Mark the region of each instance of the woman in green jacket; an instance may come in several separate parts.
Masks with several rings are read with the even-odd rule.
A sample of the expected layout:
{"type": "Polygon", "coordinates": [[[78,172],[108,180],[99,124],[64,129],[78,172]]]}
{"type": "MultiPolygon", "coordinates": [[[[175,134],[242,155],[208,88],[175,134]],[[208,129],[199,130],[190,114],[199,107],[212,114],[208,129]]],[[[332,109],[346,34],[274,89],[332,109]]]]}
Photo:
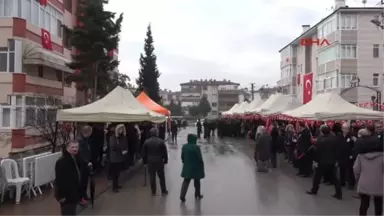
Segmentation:
{"type": "Polygon", "coordinates": [[[194,180],[195,194],[195,199],[199,200],[203,198],[203,195],[201,195],[200,186],[200,180],[204,178],[205,176],[204,168],[204,164],[201,151],[197,144],[197,136],[194,134],[188,134],[187,139],[188,143],[184,145],[183,144],[181,157],[183,165],[181,176],[184,180],[182,186],[180,196],[180,200],[185,203],[185,198],[189,185],[189,184],[192,179],[194,180]]]}

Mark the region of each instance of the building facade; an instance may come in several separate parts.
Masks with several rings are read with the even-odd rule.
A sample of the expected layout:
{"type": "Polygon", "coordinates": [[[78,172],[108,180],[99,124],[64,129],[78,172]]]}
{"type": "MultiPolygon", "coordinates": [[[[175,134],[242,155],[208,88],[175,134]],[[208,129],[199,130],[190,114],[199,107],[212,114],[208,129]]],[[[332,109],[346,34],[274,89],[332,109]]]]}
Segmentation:
{"type": "Polygon", "coordinates": [[[171,102],[172,101],[176,104],[181,103],[181,93],[180,91],[176,91],[174,92],[170,90],[164,89],[165,90],[160,90],[160,95],[162,99],[163,105],[169,105],[171,102]]]}
{"type": "Polygon", "coordinates": [[[312,27],[308,25],[303,25],[303,33],[279,51],[281,56],[280,69],[281,67],[281,78],[278,82],[278,85],[281,89],[282,93],[294,95],[303,102],[304,88],[303,77],[307,74],[313,73],[313,78],[311,87],[313,98],[317,94],[333,91],[341,94],[348,101],[352,103],[371,102],[371,97],[377,95],[374,91],[363,88],[355,88],[345,92],[344,90],[351,87],[351,81],[358,78],[360,81],[360,86],[368,86],[383,91],[384,85],[384,31],[372,24],[371,20],[382,12],[382,8],[375,7],[371,8],[350,8],[345,5],[345,1],[339,0],[335,0],[335,10],[328,16],[312,27]],[[309,39],[315,43],[309,45],[303,42],[309,39]],[[317,39],[320,43],[316,44],[317,39]]]}
{"type": "Polygon", "coordinates": [[[62,24],[72,29],[76,22],[75,12],[77,5],[77,0],[0,0],[0,134],[0,146],[0,157],[5,156],[10,152],[18,152],[44,145],[41,141],[37,132],[30,126],[36,123],[36,119],[44,119],[44,121],[55,121],[57,108],[63,104],[74,105],[78,103],[76,89],[73,83],[65,83],[65,77],[74,72],[65,65],[70,62],[72,51],[68,41],[68,35],[62,27],[62,24]]]}
{"type": "Polygon", "coordinates": [[[180,84],[181,88],[181,103],[184,113],[188,113],[188,108],[199,104],[201,97],[206,96],[211,105],[211,111],[210,116],[218,116],[220,112],[226,111],[231,108],[234,104],[238,103],[243,95],[243,99],[249,96],[241,89],[239,89],[240,83],[235,83],[229,80],[216,80],[212,79],[208,80],[200,80],[190,80],[189,82],[180,84]]]}

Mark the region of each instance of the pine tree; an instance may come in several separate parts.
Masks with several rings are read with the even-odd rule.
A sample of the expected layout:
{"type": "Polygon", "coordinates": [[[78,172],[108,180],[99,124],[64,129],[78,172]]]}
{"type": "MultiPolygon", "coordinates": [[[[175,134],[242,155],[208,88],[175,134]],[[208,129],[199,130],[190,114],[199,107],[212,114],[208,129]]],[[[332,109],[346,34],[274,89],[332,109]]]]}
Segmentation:
{"type": "Polygon", "coordinates": [[[204,96],[200,99],[200,101],[198,105],[198,109],[200,114],[205,117],[207,116],[210,111],[211,113],[211,106],[209,101],[208,100],[206,95],[202,95],[204,96]]]}
{"type": "Polygon", "coordinates": [[[146,92],[146,93],[151,99],[157,103],[161,103],[161,98],[159,94],[160,87],[159,85],[158,78],[160,77],[160,73],[158,70],[157,64],[156,62],[157,58],[154,52],[155,49],[153,44],[154,42],[151,29],[151,25],[149,25],[147,29],[144,47],[144,55],[143,52],[140,56],[140,63],[139,76],[136,81],[138,87],[137,91],[141,92],[142,91],[146,92]]]}
{"type": "Polygon", "coordinates": [[[71,30],[65,27],[70,36],[70,41],[75,51],[72,57],[72,62],[67,65],[72,69],[77,71],[66,79],[69,81],[76,82],[77,89],[87,92],[90,90],[95,91],[95,82],[97,82],[96,93],[97,96],[103,96],[111,90],[117,85],[126,85],[127,79],[129,79],[126,75],[120,74],[116,71],[119,61],[113,59],[112,51],[118,49],[119,39],[123,17],[121,13],[115,21],[116,14],[112,12],[104,10],[104,4],[108,4],[108,0],[80,0],[78,4],[77,15],[77,25],[71,30]]]}

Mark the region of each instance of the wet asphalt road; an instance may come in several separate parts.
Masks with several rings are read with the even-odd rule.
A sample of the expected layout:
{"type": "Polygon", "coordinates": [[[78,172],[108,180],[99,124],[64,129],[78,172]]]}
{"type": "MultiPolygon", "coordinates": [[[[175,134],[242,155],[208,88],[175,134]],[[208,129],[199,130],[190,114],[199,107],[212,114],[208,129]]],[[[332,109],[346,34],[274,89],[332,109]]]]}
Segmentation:
{"type": "Polygon", "coordinates": [[[199,141],[205,162],[206,177],[202,182],[202,191],[204,198],[200,201],[195,201],[193,195],[193,184],[191,184],[187,195],[187,200],[185,204],[180,204],[179,195],[182,180],[180,176],[181,169],[180,148],[185,142],[187,133],[195,132],[195,128],[187,128],[179,133],[178,139],[179,145],[169,145],[169,162],[166,168],[166,178],[169,195],[165,197],[159,196],[152,197],[148,186],[144,188],[144,169],[140,170],[137,174],[124,184],[122,190],[116,194],[109,191],[105,193],[96,201],[94,209],[87,209],[81,214],[104,215],[214,215],[348,215],[354,215],[358,213],[359,200],[352,198],[354,192],[344,189],[344,201],[335,200],[331,196],[334,191],[333,187],[321,185],[318,196],[312,196],[305,194],[305,190],[309,189],[311,185],[311,179],[302,179],[295,176],[295,170],[289,165],[280,159],[278,168],[269,173],[255,173],[255,166],[252,158],[253,152],[252,144],[246,141],[231,139],[212,139],[208,142],[204,140],[199,141]]]}

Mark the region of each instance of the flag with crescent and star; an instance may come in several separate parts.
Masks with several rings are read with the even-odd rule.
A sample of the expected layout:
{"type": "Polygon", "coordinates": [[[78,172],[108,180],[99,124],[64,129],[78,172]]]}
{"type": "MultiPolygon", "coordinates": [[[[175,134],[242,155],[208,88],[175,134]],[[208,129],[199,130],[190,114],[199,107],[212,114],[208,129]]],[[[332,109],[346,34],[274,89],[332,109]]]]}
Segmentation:
{"type": "Polygon", "coordinates": [[[52,50],[52,44],[50,32],[46,31],[48,30],[42,29],[41,30],[41,34],[42,44],[43,48],[50,50],[52,50]]]}
{"type": "Polygon", "coordinates": [[[303,104],[305,104],[312,100],[312,96],[313,82],[313,73],[307,73],[309,74],[304,74],[303,79],[303,104]]]}

